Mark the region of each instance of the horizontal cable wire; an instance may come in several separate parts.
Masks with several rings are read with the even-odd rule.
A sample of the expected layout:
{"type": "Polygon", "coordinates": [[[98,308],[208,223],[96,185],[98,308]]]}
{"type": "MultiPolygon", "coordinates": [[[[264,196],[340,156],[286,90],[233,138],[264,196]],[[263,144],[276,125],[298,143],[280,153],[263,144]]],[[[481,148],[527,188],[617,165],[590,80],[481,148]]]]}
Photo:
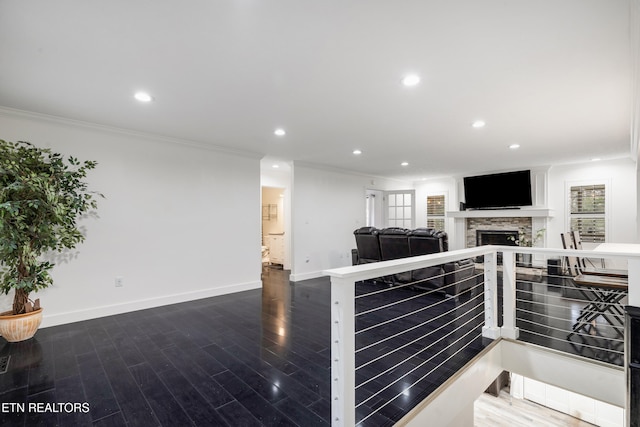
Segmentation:
{"type": "Polygon", "coordinates": [[[421,293],[419,293],[415,295],[407,298],[396,301],[394,301],[388,304],[376,307],[372,309],[361,312],[360,312],[354,315],[357,317],[368,314],[397,305],[403,303],[422,297],[424,295],[421,293]]]}
{"type": "MultiPolygon", "coordinates": [[[[619,303],[606,302],[593,299],[575,298],[561,297],[563,301],[576,303],[583,306],[580,310],[581,313],[587,313],[596,314],[594,313],[606,314],[599,311],[589,310],[585,310],[585,307],[591,304],[595,304],[601,307],[618,307],[622,312],[622,305],[619,303]]],[[[556,308],[561,310],[574,311],[575,309],[565,304],[561,305],[540,301],[517,298],[516,301],[523,304],[527,304],[547,307],[556,308]]],[[[548,294],[521,289],[517,289],[517,292],[521,294],[526,294],[534,296],[548,297],[548,294]]],[[[521,308],[516,309],[533,314],[541,315],[540,313],[528,311],[521,308]]],[[[567,320],[571,321],[571,319],[563,319],[551,316],[546,317],[562,320],[567,320]]],[[[585,292],[595,292],[588,288],[583,290],[585,292]]],[[[621,293],[618,291],[612,291],[613,293],[617,294],[621,293]]],[[[612,325],[604,325],[608,327],[612,325]]]]}
{"type": "MultiPolygon", "coordinates": [[[[593,302],[601,304],[606,304],[618,306],[621,306],[621,304],[608,303],[600,302],[591,299],[577,298],[561,297],[563,301],[567,301],[584,304],[592,303],[593,302]]],[[[534,292],[521,289],[517,289],[517,292],[522,293],[533,295],[537,295],[548,296],[548,294],[534,292]]],[[[543,304],[542,302],[536,301],[531,300],[531,301],[520,299],[521,301],[525,301],[529,303],[534,303],[543,304]]],[[[559,305],[547,304],[549,306],[553,306],[557,307],[566,308],[566,305],[562,306],[559,305]]],[[[588,288],[583,290],[585,292],[595,292],[588,288]]],[[[612,292],[618,293],[618,291],[614,291],[612,292]]],[[[575,288],[579,291],[581,289],[575,288]]]]}
{"type": "MultiPolygon", "coordinates": [[[[390,367],[384,371],[373,377],[372,377],[356,386],[356,390],[374,380],[398,367],[410,359],[430,349],[436,344],[449,337],[450,334],[442,337],[432,343],[428,346],[416,352],[409,356],[403,361],[395,365],[390,367]]],[[[369,400],[374,396],[378,394],[408,375],[431,360],[453,344],[460,340],[460,338],[451,344],[408,372],[404,375],[397,379],[363,402],[360,403],[362,404],[369,400]]],[[[468,324],[484,314],[483,311],[477,315],[453,331],[454,332],[461,329],[468,324]]],[[[462,336],[468,335],[468,333],[462,336]]]]}
{"type": "MultiPolygon", "coordinates": [[[[557,317],[548,315],[544,316],[542,315],[538,312],[528,310],[521,308],[516,307],[516,312],[520,312],[535,315],[549,319],[557,320],[561,321],[565,321],[571,323],[575,322],[571,319],[566,317],[557,317]]],[[[516,316],[517,320],[525,320],[527,319],[521,318],[516,316]]]]}
{"type": "MultiPolygon", "coordinates": [[[[379,327],[399,320],[421,312],[437,306],[448,302],[448,299],[443,299],[432,304],[396,317],[360,330],[355,333],[357,335],[364,333],[379,327]]],[[[368,311],[361,313],[354,317],[357,317],[361,315],[370,313],[378,309],[373,309],[368,311]]],[[[407,301],[405,300],[390,304],[383,306],[388,308],[401,302],[407,301]]]]}
{"type": "MultiPolygon", "coordinates": [[[[376,295],[381,294],[387,292],[397,291],[399,289],[415,286],[415,283],[421,283],[422,281],[418,282],[413,282],[395,285],[387,287],[384,287],[378,290],[355,296],[354,298],[355,300],[376,295]]],[[[424,294],[432,293],[436,291],[435,289],[424,294]]]]}
{"type": "MultiPolygon", "coordinates": [[[[568,276],[553,276],[560,279],[571,279],[572,286],[570,287],[565,284],[561,284],[545,283],[517,278],[516,282],[520,284],[528,284],[536,286],[541,286],[543,285],[549,288],[554,288],[563,289],[561,288],[574,289],[579,291],[588,292],[601,292],[622,293],[627,294],[626,291],[614,289],[610,290],[603,290],[603,288],[593,285],[594,286],[580,285],[581,286],[576,285],[572,278],[568,276]]],[[[523,289],[518,289],[518,291],[533,292],[531,291],[526,291],[523,289]]],[[[552,276],[547,276],[547,278],[552,277],[552,276]]]]}
{"type": "MultiPolygon", "coordinates": [[[[561,318],[553,316],[541,316],[540,313],[526,310],[520,308],[516,308],[516,311],[536,315],[550,319],[558,320],[562,321],[566,321],[573,324],[575,321],[571,319],[565,318],[561,318]]],[[[561,331],[571,332],[571,330],[567,330],[555,328],[551,326],[538,323],[531,320],[526,319],[518,317],[517,316],[517,320],[525,321],[531,323],[541,326],[547,326],[548,328],[555,329],[561,331]]],[[[602,327],[615,329],[614,325],[606,324],[600,324],[599,327],[602,326],[602,327]]],[[[586,311],[592,313],[597,313],[592,311],[586,311]]]]}
{"type": "MultiPolygon", "coordinates": [[[[561,318],[549,315],[543,315],[538,312],[528,310],[524,308],[517,307],[516,310],[528,313],[553,319],[560,320],[567,320],[565,321],[575,322],[577,319],[574,320],[570,318],[564,317],[566,318],[561,318]]],[[[581,316],[583,312],[584,313],[604,315],[608,315],[621,317],[623,314],[608,313],[604,313],[600,311],[588,310],[582,309],[580,310],[581,316]]],[[[565,308],[567,307],[547,305],[550,307],[554,307],[565,308]]],[[[612,327],[612,325],[606,325],[612,327]]],[[[540,304],[542,303],[537,303],[540,304]]]]}
{"type": "MultiPolygon", "coordinates": [[[[353,298],[358,299],[387,292],[395,291],[402,288],[414,286],[417,284],[421,284],[437,278],[441,278],[459,272],[457,271],[455,272],[445,273],[443,274],[431,276],[428,278],[393,286],[364,294],[356,296],[353,298]]],[[[423,292],[418,295],[429,295],[434,293],[441,292],[441,289],[437,288],[423,292]]],[[[467,280],[474,279],[479,276],[472,276],[467,280]]],[[[412,298],[404,300],[398,301],[399,302],[407,301],[412,298]]],[[[361,314],[367,314],[365,313],[360,313],[355,316],[361,314]]],[[[454,282],[455,285],[460,282],[454,282]]]]}
{"type": "MultiPolygon", "coordinates": [[[[483,272],[471,276],[467,278],[464,278],[445,286],[453,286],[467,281],[474,280],[474,281],[479,277],[484,275],[484,273],[483,272]]],[[[458,273],[460,271],[455,271],[457,272],[452,272],[452,274],[458,273]]],[[[458,296],[460,294],[458,294],[454,296],[458,296]]]]}
{"type": "MultiPolygon", "coordinates": [[[[363,351],[389,340],[393,338],[399,337],[401,335],[411,331],[441,318],[449,314],[449,312],[444,312],[444,313],[418,324],[413,326],[410,328],[393,335],[387,337],[365,346],[357,350],[356,349],[356,354],[361,351],[363,351]]],[[[470,303],[473,300],[470,300],[458,306],[458,308],[462,307],[470,303]]],[[[482,305],[482,301],[478,306],[474,307],[474,309],[482,305]]],[[[481,285],[476,285],[473,289],[478,287],[481,285]]]]}
{"type": "MultiPolygon", "coordinates": [[[[601,347],[591,345],[583,343],[579,343],[580,346],[596,350],[606,350],[607,352],[614,353],[621,355],[624,355],[624,352],[611,349],[604,349],[601,347]]],[[[561,341],[566,343],[575,344],[568,340],[560,338],[550,336],[524,329],[522,329],[526,332],[531,334],[540,336],[545,338],[549,338],[557,341],[561,341]]],[[[576,332],[576,335],[588,337],[593,338],[602,338],[600,337],[595,337],[588,335],[582,333],[576,332]]]]}
{"type": "MultiPolygon", "coordinates": [[[[430,361],[470,334],[474,332],[474,328],[431,357],[420,364],[407,373],[402,377],[397,379],[369,397],[362,402],[356,405],[356,409],[380,394],[382,392],[390,387],[430,361]]],[[[482,336],[482,332],[475,336],[460,349],[447,358],[430,371],[421,377],[404,390],[407,390],[414,386],[418,383],[423,380],[441,366],[459,353],[464,349],[472,342],[482,336]]],[[[404,391],[395,396],[394,398],[389,400],[380,407],[384,407],[396,398],[403,394],[404,391]]]]}
{"type": "MultiPolygon", "coordinates": [[[[543,283],[531,280],[523,280],[519,273],[516,281],[517,285],[529,285],[529,289],[518,286],[516,290],[516,320],[522,332],[545,339],[580,347],[580,354],[585,350],[589,350],[599,354],[603,352],[614,358],[624,356],[624,351],[614,350],[624,345],[624,340],[610,336],[612,331],[619,332],[619,326],[609,323],[615,319],[624,324],[623,304],[611,300],[627,297],[627,292],[618,290],[605,290],[596,286],[578,286],[567,276],[553,276],[547,275],[546,279],[556,278],[559,283],[543,283]],[[601,332],[596,335],[591,334],[585,329],[586,334],[580,331],[601,316],[605,317],[606,322],[598,322],[594,327],[601,332]],[[570,329],[556,327],[525,318],[534,316],[543,321],[561,322],[571,325],[570,329]],[[555,295],[550,292],[561,292],[565,289],[580,293],[582,297],[572,298],[565,296],[555,295]],[[566,313],[568,317],[560,317],[545,314],[541,314],[538,307],[553,310],[560,316],[566,313]],[[578,343],[570,339],[573,334],[582,338],[583,343],[578,343]],[[558,299],[561,304],[546,302],[550,297],[558,299]],[[580,314],[575,320],[573,315],[578,309],[580,314]],[[592,342],[588,344],[583,340],[590,338],[592,342]],[[566,337],[552,336],[565,333],[566,337]],[[546,288],[548,292],[535,290],[546,288]],[[531,329],[537,329],[545,332],[537,332],[531,329]],[[591,318],[591,323],[585,320],[591,318]]],[[[544,344],[545,347],[554,347],[550,344],[544,344]]]]}
{"type": "MultiPolygon", "coordinates": [[[[359,424],[363,423],[366,419],[370,417],[381,409],[389,404],[394,400],[400,396],[430,375],[439,368],[445,363],[458,354],[462,350],[467,348],[469,344],[482,336],[481,333],[474,337],[465,345],[459,350],[447,358],[431,370],[416,381],[407,387],[406,389],[399,393],[391,399],[388,400],[377,409],[377,411],[372,412],[361,420],[359,424]]],[[[362,404],[356,406],[356,408],[362,404]]]]}
{"type": "MultiPolygon", "coordinates": [[[[467,301],[463,302],[456,306],[455,318],[445,324],[402,345],[385,354],[356,367],[356,371],[380,361],[424,340],[436,333],[445,331],[448,327],[466,317],[473,316],[463,324],[454,329],[445,336],[434,341],[426,347],[416,350],[394,366],[356,386],[356,390],[375,380],[410,361],[427,351],[432,350],[439,344],[445,344],[444,348],[381,389],[355,407],[360,407],[409,376],[417,370],[432,362],[436,358],[455,347],[463,346],[407,388],[413,387],[443,365],[462,352],[475,340],[483,335],[477,330],[482,326],[481,319],[486,314],[482,307],[485,303],[481,293],[486,283],[475,283],[485,274],[481,272],[445,285],[443,289],[454,289],[461,283],[471,281],[474,285],[453,297],[465,294],[475,295],[467,301]],[[453,335],[459,332],[464,334],[447,345],[447,339],[453,339],[453,335]],[[478,295],[473,294],[480,290],[478,295]],[[479,308],[480,312],[474,315],[479,308]],[[468,332],[464,331],[470,328],[468,332]]],[[[474,269],[475,264],[458,270],[442,274],[434,275],[428,278],[398,285],[355,296],[355,300],[401,289],[415,286],[474,269]]],[[[450,303],[450,298],[436,302],[369,327],[356,332],[357,335],[372,331],[376,328],[418,315],[422,312],[439,307],[442,303],[450,303]]],[[[385,310],[423,297],[442,292],[443,286],[435,289],[423,292],[355,314],[355,318],[385,310]]],[[[399,337],[409,332],[414,331],[448,315],[452,315],[452,311],[448,310],[446,312],[399,332],[356,350],[356,354],[399,337]]],[[[358,422],[363,422],[378,411],[373,411],[358,422]]],[[[385,407],[389,402],[402,394],[399,394],[381,407],[385,407]]]]}
{"type": "MultiPolygon", "coordinates": [[[[419,293],[413,296],[384,305],[365,311],[355,314],[356,317],[390,307],[394,305],[410,301],[419,297],[432,294],[436,292],[442,292],[441,289],[434,289],[421,293],[419,293]]],[[[399,288],[408,286],[417,283],[421,283],[428,280],[430,280],[433,278],[429,278],[417,282],[413,282],[410,284],[401,285],[361,295],[355,298],[360,298],[398,289],[399,288]]],[[[469,280],[474,279],[479,276],[477,275],[464,280],[469,280]]],[[[460,281],[453,284],[454,285],[461,282],[460,281]]],[[[437,275],[432,277],[438,277],[437,275]]],[[[450,284],[445,286],[451,286],[450,284]]]]}
{"type": "MultiPolygon", "coordinates": [[[[441,318],[445,316],[450,314],[450,312],[446,311],[441,314],[435,317],[429,319],[424,322],[420,323],[400,332],[377,341],[373,343],[356,350],[356,354],[361,351],[363,351],[380,344],[384,342],[397,337],[403,334],[425,325],[441,318]]],[[[470,300],[457,307],[459,308],[472,302],[474,300],[470,299],[470,300]]],[[[481,303],[477,306],[479,306],[483,303],[481,303]]]]}
{"type": "Polygon", "coordinates": [[[405,314],[399,316],[371,326],[367,328],[355,332],[356,336],[357,335],[364,333],[379,327],[399,320],[421,312],[445,303],[448,301],[442,300],[432,304],[405,314]]]}
{"type": "MultiPolygon", "coordinates": [[[[475,265],[471,265],[470,267],[465,267],[455,271],[451,272],[447,272],[440,274],[431,276],[427,278],[401,284],[398,284],[391,287],[384,288],[364,294],[355,296],[354,298],[358,299],[382,293],[394,291],[401,288],[409,287],[421,284],[430,280],[446,277],[458,273],[475,268],[475,265]]],[[[425,293],[428,294],[441,291],[438,289],[434,289],[425,293]]],[[[483,273],[471,276],[467,279],[474,279],[483,273]]],[[[414,270],[408,270],[397,274],[407,273],[414,270]]]]}
{"type": "MultiPolygon", "coordinates": [[[[575,333],[577,334],[578,332],[571,330],[569,330],[558,328],[548,325],[541,324],[527,319],[519,318],[520,321],[543,327],[547,329],[549,329],[561,332],[566,332],[575,333]]],[[[600,336],[598,336],[598,338],[609,341],[616,341],[623,344],[624,340],[619,339],[600,336]]],[[[534,333],[536,332],[530,331],[531,330],[520,328],[528,332],[534,333]]]]}
{"type": "MultiPolygon", "coordinates": [[[[482,306],[483,302],[481,302],[460,316],[455,318],[435,329],[393,350],[367,362],[357,367],[356,366],[356,371],[388,356],[407,347],[412,344],[425,338],[441,330],[447,326],[455,322],[460,318],[472,312],[482,306]]],[[[390,338],[386,338],[368,346],[369,349],[372,346],[377,345],[384,341],[388,340],[390,338]]],[[[436,319],[434,318],[413,327],[410,329],[414,329],[418,326],[421,326],[436,319]]],[[[406,330],[392,336],[396,337],[410,330],[406,330]]],[[[440,317],[448,313],[443,313],[440,317]]],[[[454,332],[461,328],[459,328],[451,332],[454,332]]],[[[357,353],[362,350],[358,350],[357,353]]],[[[477,319],[478,315],[475,316],[477,319]]],[[[409,356],[414,357],[415,355],[409,356]]]]}
{"type": "MultiPolygon", "coordinates": [[[[520,299],[516,299],[517,302],[533,305],[541,305],[544,307],[548,307],[562,309],[570,311],[574,311],[571,307],[567,307],[566,305],[561,305],[545,303],[540,301],[533,301],[520,299]]],[[[583,301],[585,307],[591,303],[595,303],[602,306],[613,306],[622,309],[622,307],[620,304],[608,303],[593,301],[585,302],[583,301]]],[[[579,311],[590,313],[600,313],[599,311],[587,310],[583,308],[579,311]]],[[[535,314],[542,315],[539,313],[534,313],[535,314]]]]}
{"type": "MultiPolygon", "coordinates": [[[[387,292],[397,291],[399,289],[414,286],[417,284],[420,284],[428,280],[435,278],[443,277],[445,275],[443,274],[437,276],[433,276],[429,278],[411,282],[399,284],[384,288],[364,294],[355,296],[354,299],[358,299],[387,292]]],[[[424,295],[434,293],[438,291],[438,289],[434,289],[424,293],[424,295]]]]}
{"type": "MultiPolygon", "coordinates": [[[[465,349],[474,341],[482,337],[482,333],[479,333],[476,335],[457,351],[455,352],[433,368],[433,369],[421,377],[413,383],[406,388],[405,391],[413,387],[443,365],[454,357],[458,355],[461,351],[465,349]]],[[[383,405],[382,408],[405,392],[403,391],[395,396],[390,400],[383,405]]],[[[456,342],[460,340],[470,334],[473,330],[473,329],[456,341],[456,342]]],[[[446,349],[450,348],[452,346],[448,346],[446,349]]],[[[440,353],[445,350],[444,348],[440,353]]]]}

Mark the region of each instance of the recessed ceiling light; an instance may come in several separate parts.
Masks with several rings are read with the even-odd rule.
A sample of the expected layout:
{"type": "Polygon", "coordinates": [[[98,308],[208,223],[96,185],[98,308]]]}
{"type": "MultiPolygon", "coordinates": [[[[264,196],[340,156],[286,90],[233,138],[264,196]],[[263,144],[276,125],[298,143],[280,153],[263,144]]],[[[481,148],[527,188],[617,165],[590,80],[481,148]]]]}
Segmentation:
{"type": "Polygon", "coordinates": [[[420,83],[420,79],[419,75],[411,74],[406,76],[402,79],[402,84],[409,87],[414,86],[415,86],[420,83]]]}
{"type": "Polygon", "coordinates": [[[407,166],[410,164],[407,162],[403,162],[402,161],[401,166],[407,166]]]}
{"type": "Polygon", "coordinates": [[[481,128],[485,126],[487,124],[482,120],[477,120],[472,123],[472,127],[477,128],[481,128]]]}
{"type": "Polygon", "coordinates": [[[362,154],[362,151],[358,149],[355,149],[353,152],[354,155],[358,155],[362,154]]]}
{"type": "Polygon", "coordinates": [[[134,95],[135,99],[141,102],[149,102],[153,100],[153,98],[148,93],[144,92],[136,92],[134,95]]]}
{"type": "Polygon", "coordinates": [[[518,149],[519,147],[520,149],[520,145],[518,144],[511,144],[510,146],[509,144],[509,149],[514,150],[518,149]]]}
{"type": "Polygon", "coordinates": [[[275,135],[278,136],[284,136],[286,134],[285,130],[281,128],[277,128],[274,132],[275,135]]]}
{"type": "Polygon", "coordinates": [[[278,164],[273,164],[272,167],[276,169],[280,167],[278,164]]]}
{"type": "Polygon", "coordinates": [[[600,158],[592,158],[591,161],[599,161],[602,159],[600,158]]]}

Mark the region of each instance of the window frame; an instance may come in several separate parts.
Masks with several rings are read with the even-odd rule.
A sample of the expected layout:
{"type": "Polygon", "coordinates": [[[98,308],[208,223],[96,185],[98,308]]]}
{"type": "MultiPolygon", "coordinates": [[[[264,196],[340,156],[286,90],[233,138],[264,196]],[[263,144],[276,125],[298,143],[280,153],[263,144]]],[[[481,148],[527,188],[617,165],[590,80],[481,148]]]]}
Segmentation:
{"type": "Polygon", "coordinates": [[[426,207],[425,205],[426,225],[429,228],[434,228],[440,231],[446,231],[447,227],[447,220],[446,213],[447,209],[448,195],[446,191],[440,191],[438,192],[432,192],[427,194],[425,199],[426,207]],[[429,197],[442,197],[443,204],[442,209],[442,215],[429,215],[429,197]],[[429,220],[442,221],[442,228],[433,227],[429,220]]]}
{"type": "Polygon", "coordinates": [[[566,194],[566,230],[572,231],[572,220],[579,219],[597,219],[602,218],[604,222],[604,235],[602,241],[592,239],[588,234],[580,233],[580,237],[583,243],[593,245],[608,242],[610,233],[609,227],[611,215],[611,184],[610,180],[602,179],[595,179],[591,180],[571,181],[566,181],[565,196],[566,194]],[[591,186],[604,186],[604,213],[572,213],[572,189],[576,187],[588,187],[591,186]]]}

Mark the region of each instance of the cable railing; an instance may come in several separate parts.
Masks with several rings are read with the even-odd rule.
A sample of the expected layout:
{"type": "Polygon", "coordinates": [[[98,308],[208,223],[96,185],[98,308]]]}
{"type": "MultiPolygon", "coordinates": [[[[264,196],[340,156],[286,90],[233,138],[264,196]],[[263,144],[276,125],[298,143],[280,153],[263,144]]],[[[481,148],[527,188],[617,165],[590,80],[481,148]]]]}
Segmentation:
{"type": "Polygon", "coordinates": [[[604,289],[595,285],[591,286],[578,285],[566,271],[561,270],[554,274],[543,268],[537,268],[539,274],[530,275],[531,267],[522,268],[516,262],[516,325],[519,330],[519,340],[578,355],[622,367],[624,360],[624,306],[627,302],[627,289],[604,289]]]}
{"type": "Polygon", "coordinates": [[[333,330],[332,339],[332,424],[337,425],[385,426],[394,424],[409,410],[428,396],[453,374],[480,352],[497,336],[494,325],[492,337],[487,338],[487,324],[496,322],[495,297],[485,295],[487,271],[477,270],[469,258],[486,254],[488,259],[496,260],[490,249],[476,249],[471,251],[451,252],[357,266],[332,271],[333,330]]]}
{"type": "Polygon", "coordinates": [[[404,413],[396,408],[405,407],[409,401],[419,402],[441,384],[442,374],[434,381],[433,376],[444,371],[455,371],[482,348],[481,336],[484,323],[483,275],[474,274],[472,266],[467,268],[468,276],[464,279],[470,286],[455,295],[445,295],[441,289],[419,288],[434,277],[381,289],[379,283],[363,281],[356,285],[356,375],[356,422],[362,425],[380,425],[381,412],[385,413],[390,421],[398,421],[393,417],[404,413]]]}
{"type": "MultiPolygon", "coordinates": [[[[624,359],[624,320],[622,304],[640,305],[640,293],[631,286],[629,291],[603,291],[596,288],[576,287],[570,275],[547,268],[547,259],[569,256],[584,256],[585,251],[497,246],[482,247],[335,269],[325,272],[331,276],[332,298],[332,426],[391,426],[417,405],[441,393],[447,382],[494,341],[504,338],[604,362],[618,369],[624,359]]],[[[615,254],[593,251],[594,257],[617,257],[629,262],[629,284],[640,276],[640,256],[631,253],[615,254]]]]}

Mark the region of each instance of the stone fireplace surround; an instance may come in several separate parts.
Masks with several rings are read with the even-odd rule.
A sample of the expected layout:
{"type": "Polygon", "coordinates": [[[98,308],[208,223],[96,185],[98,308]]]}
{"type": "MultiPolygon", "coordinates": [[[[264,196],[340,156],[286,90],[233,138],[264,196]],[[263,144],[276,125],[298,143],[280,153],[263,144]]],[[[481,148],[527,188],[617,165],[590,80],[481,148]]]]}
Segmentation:
{"type": "Polygon", "coordinates": [[[517,232],[521,230],[528,239],[532,238],[532,217],[484,217],[482,218],[467,218],[466,223],[466,248],[477,246],[477,240],[478,232],[505,231],[517,232]]]}
{"type": "MultiPolygon", "coordinates": [[[[461,249],[476,246],[476,230],[496,230],[518,231],[520,228],[529,239],[532,235],[532,231],[548,228],[548,221],[555,216],[554,210],[544,207],[534,207],[532,208],[492,210],[477,210],[451,211],[447,212],[447,217],[454,219],[454,227],[449,237],[449,248],[461,249]]],[[[546,235],[534,246],[544,247],[546,243],[546,235]]]]}

